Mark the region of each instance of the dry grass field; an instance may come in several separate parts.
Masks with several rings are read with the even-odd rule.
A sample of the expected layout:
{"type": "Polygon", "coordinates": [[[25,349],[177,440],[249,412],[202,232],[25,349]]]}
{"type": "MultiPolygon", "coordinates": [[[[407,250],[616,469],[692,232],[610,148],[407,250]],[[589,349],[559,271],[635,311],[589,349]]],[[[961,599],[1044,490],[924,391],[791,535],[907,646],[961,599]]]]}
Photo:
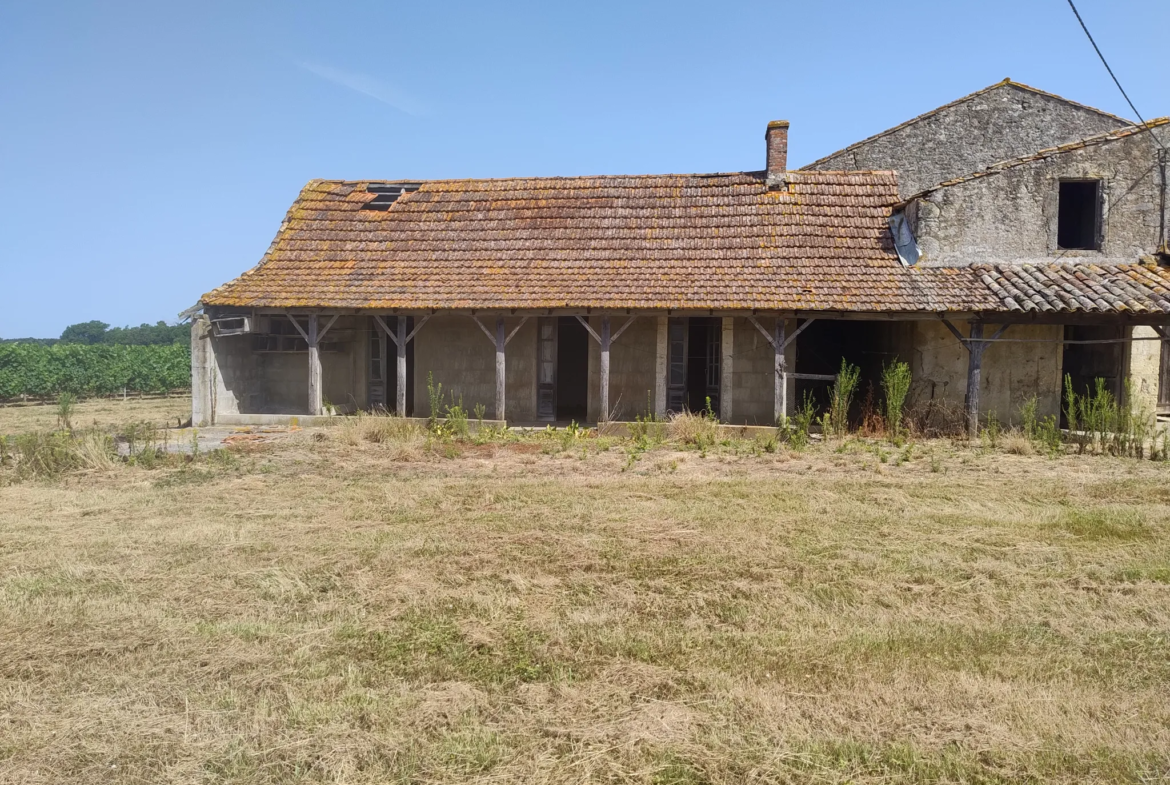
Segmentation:
{"type": "Polygon", "coordinates": [[[357,429],[345,427],[287,434],[151,469],[133,465],[0,486],[0,783],[419,783],[1070,782],[1161,782],[1170,772],[1170,480],[1167,464],[1098,457],[1029,457],[932,441],[902,448],[858,441],[768,452],[753,444],[637,450],[627,441],[539,437],[471,445],[401,433],[375,443],[357,429]]]}
{"type": "MultiPolygon", "coordinates": [[[[73,421],[74,426],[80,428],[108,428],[135,421],[150,422],[157,427],[174,426],[179,422],[189,420],[191,415],[191,405],[189,397],[131,398],[125,400],[114,398],[89,399],[77,403],[73,421]]],[[[54,404],[0,405],[0,434],[12,434],[36,430],[47,430],[57,427],[58,407],[54,404]]]]}

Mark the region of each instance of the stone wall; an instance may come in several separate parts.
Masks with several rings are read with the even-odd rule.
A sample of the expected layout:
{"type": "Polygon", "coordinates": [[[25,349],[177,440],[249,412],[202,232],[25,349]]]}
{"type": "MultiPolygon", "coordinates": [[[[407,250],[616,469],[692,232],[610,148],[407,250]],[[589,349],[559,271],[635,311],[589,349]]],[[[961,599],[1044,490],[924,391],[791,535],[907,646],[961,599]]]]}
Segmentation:
{"type": "MultiPolygon", "coordinates": [[[[1157,411],[1160,378],[1161,358],[1161,342],[1156,340],[1134,340],[1129,346],[1129,376],[1135,409],[1143,410],[1152,414],[1157,411]]],[[[1157,334],[1153,328],[1144,326],[1132,327],[1132,338],[1156,338],[1157,334]]]]}
{"type": "Polygon", "coordinates": [[[1002,83],[937,110],[929,116],[879,134],[806,167],[818,170],[894,170],[898,173],[899,193],[905,198],[946,180],[984,169],[992,164],[1117,128],[1127,124],[1119,118],[1009,83],[1002,83]]]}
{"type": "MultiPolygon", "coordinates": [[[[959,266],[975,263],[1045,263],[1060,261],[1107,263],[1133,263],[1158,249],[1160,222],[1160,184],[1156,145],[1149,132],[1073,150],[933,191],[908,210],[922,255],[920,265],[959,266]],[[1103,241],[1101,250],[1061,250],[1057,244],[1059,184],[1062,179],[1101,179],[1103,183],[1103,241]]],[[[1170,146],[1170,130],[1163,127],[1154,130],[1170,146]]],[[[1170,223],[1170,203],[1166,220],[1170,223]]]]}
{"type": "MultiPolygon", "coordinates": [[[[1063,327],[1056,325],[1017,325],[1009,328],[1001,338],[1042,340],[1036,343],[994,343],[986,349],[983,357],[980,392],[980,411],[983,417],[993,411],[1001,422],[1018,422],[1019,407],[1033,395],[1037,396],[1039,415],[1059,415],[1062,383],[1063,327]]],[[[960,408],[964,405],[968,371],[968,352],[941,322],[924,321],[911,323],[910,355],[904,358],[910,363],[913,380],[911,403],[923,405],[932,400],[940,401],[951,407],[960,408]]],[[[969,327],[961,323],[957,327],[964,335],[969,334],[969,327]]],[[[997,328],[985,328],[986,337],[997,328]]]]}

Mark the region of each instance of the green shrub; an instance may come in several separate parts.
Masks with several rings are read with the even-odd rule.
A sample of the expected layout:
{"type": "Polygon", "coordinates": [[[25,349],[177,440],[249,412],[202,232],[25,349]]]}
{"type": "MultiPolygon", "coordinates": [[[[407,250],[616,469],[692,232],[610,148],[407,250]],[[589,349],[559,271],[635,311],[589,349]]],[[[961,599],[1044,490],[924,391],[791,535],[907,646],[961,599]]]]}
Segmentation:
{"type": "Polygon", "coordinates": [[[785,420],[780,429],[780,437],[794,449],[801,450],[809,444],[809,435],[811,426],[815,419],[815,405],[810,394],[806,392],[803,401],[794,414],[785,420]]]}
{"type": "Polygon", "coordinates": [[[910,389],[912,378],[908,363],[895,361],[883,368],[881,383],[884,395],[884,412],[886,427],[891,437],[896,439],[902,434],[903,426],[903,414],[905,403],[910,389]]]}
{"type": "Polygon", "coordinates": [[[826,427],[826,433],[832,433],[836,435],[846,435],[849,431],[849,410],[859,382],[860,368],[850,364],[842,358],[841,366],[831,391],[829,412],[823,423],[826,427]]]}

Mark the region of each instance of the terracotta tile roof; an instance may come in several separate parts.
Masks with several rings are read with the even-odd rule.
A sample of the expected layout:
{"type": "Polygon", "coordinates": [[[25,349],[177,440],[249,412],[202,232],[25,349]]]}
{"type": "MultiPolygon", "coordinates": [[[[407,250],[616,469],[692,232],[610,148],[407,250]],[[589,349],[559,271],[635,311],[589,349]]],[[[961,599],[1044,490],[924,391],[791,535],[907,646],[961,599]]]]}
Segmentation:
{"type": "Polygon", "coordinates": [[[921,198],[937,190],[966,182],[993,175],[1034,162],[1071,152],[1132,137],[1144,132],[1170,124],[1170,117],[1161,117],[1127,127],[1094,135],[1054,147],[1043,149],[1033,153],[993,164],[985,169],[947,180],[908,197],[905,203],[921,198]]]}
{"type": "MultiPolygon", "coordinates": [[[[304,188],[263,261],[254,269],[203,297],[206,305],[269,307],[404,308],[686,308],[892,311],[933,309],[940,306],[915,283],[918,274],[901,266],[890,241],[887,219],[898,197],[895,176],[890,173],[791,172],[788,191],[767,191],[762,172],[733,174],[427,181],[383,211],[361,209],[384,182],[312,181],[304,188]]],[[[943,295],[950,291],[945,284],[934,288],[943,295]]]]}
{"type": "Polygon", "coordinates": [[[999,312],[1170,313],[1170,272],[1148,265],[1057,264],[1042,266],[903,267],[893,249],[887,220],[899,197],[892,173],[789,172],[789,190],[767,191],[763,173],[484,180],[423,181],[384,210],[362,209],[392,182],[312,181],[304,188],[260,265],[202,297],[203,305],[271,308],[488,309],[596,308],[837,311],[886,313],[999,312]]]}
{"type": "Polygon", "coordinates": [[[1060,101],[1068,105],[1087,110],[1117,122],[1118,126],[1127,126],[1134,125],[1133,121],[1031,86],[1006,78],[1001,81],[921,114],[890,128],[834,152],[808,164],[803,168],[807,169],[826,163],[836,157],[868,144],[874,140],[884,137],[932,117],[944,111],[960,105],[993,90],[1007,86],[1060,101]]]}
{"type": "Polygon", "coordinates": [[[1005,309],[1016,312],[1051,313],[1093,313],[1170,314],[1170,270],[1150,264],[1095,265],[1054,263],[1046,265],[976,265],[970,268],[1005,309]]]}

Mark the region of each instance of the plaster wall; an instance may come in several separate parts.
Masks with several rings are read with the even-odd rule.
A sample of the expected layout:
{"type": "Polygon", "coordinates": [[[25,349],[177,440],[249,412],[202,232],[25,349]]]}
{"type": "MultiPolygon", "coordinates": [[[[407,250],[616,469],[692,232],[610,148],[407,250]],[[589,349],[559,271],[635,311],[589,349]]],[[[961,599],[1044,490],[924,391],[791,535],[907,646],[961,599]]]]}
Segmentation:
{"type": "MultiPolygon", "coordinates": [[[[1161,216],[1161,187],[1155,142],[1147,132],[1117,140],[1073,150],[933,191],[907,208],[923,256],[919,265],[960,266],[976,263],[1024,263],[1045,264],[1055,261],[1093,262],[1107,264],[1132,263],[1158,249],[1162,219],[1170,226],[1170,199],[1166,207],[1166,217],[1161,216]],[[1103,183],[1102,250],[1061,250],[1057,242],[1059,184],[1062,179],[1100,179],[1103,183]]],[[[1170,131],[1164,126],[1154,130],[1170,146],[1170,131]]]]}
{"type": "MultiPolygon", "coordinates": [[[[1022,403],[1033,395],[1038,397],[1038,411],[1041,416],[1058,415],[1060,411],[1062,377],[1063,327],[1056,325],[1017,325],[1009,328],[1001,338],[1042,339],[1044,343],[994,343],[986,349],[983,357],[980,392],[980,411],[983,416],[994,411],[1001,422],[1018,421],[1018,412],[1022,403]]],[[[937,399],[960,408],[965,402],[969,354],[943,324],[931,321],[909,323],[911,332],[909,359],[913,380],[910,399],[916,405],[937,399]]],[[[970,335],[967,325],[956,325],[964,335],[970,335]]]]}
{"type": "Polygon", "coordinates": [[[1126,124],[1122,120],[1100,112],[1008,83],[1002,84],[960,100],[908,125],[889,130],[806,167],[817,170],[892,170],[897,171],[900,195],[904,198],[949,179],[984,169],[992,164],[1121,127],[1126,124]]]}

